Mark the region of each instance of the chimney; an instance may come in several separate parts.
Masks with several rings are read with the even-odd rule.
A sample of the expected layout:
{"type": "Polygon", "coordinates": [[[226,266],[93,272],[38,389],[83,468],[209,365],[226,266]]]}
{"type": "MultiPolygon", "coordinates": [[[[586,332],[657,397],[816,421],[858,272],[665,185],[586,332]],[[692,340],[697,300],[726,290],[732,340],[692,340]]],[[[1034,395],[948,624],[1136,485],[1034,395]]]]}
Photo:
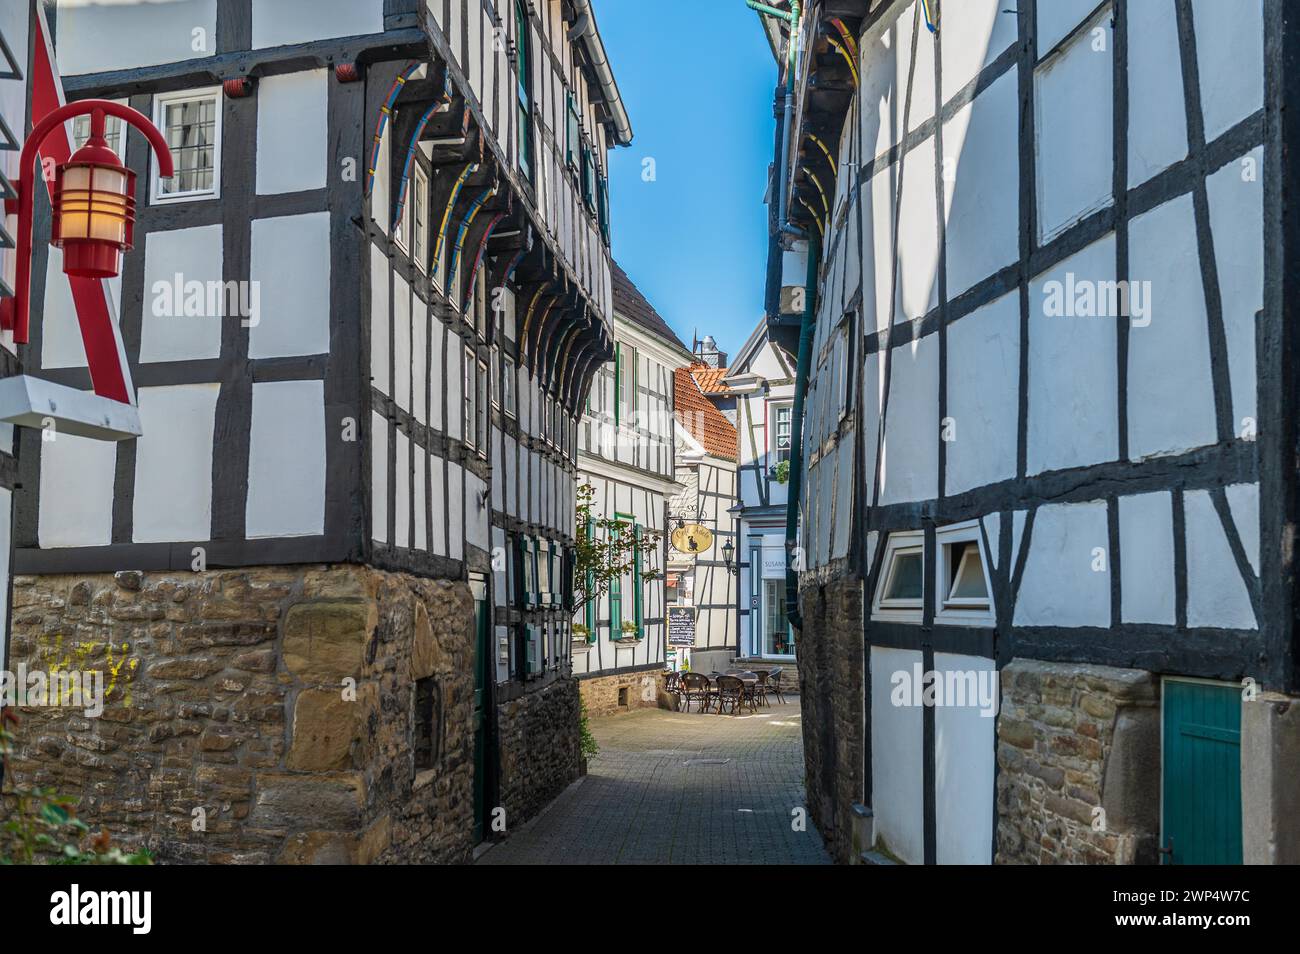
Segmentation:
{"type": "Polygon", "coordinates": [[[695,355],[698,361],[713,368],[726,368],[727,355],[718,350],[715,339],[710,335],[706,335],[703,339],[697,342],[695,350],[695,355]]]}

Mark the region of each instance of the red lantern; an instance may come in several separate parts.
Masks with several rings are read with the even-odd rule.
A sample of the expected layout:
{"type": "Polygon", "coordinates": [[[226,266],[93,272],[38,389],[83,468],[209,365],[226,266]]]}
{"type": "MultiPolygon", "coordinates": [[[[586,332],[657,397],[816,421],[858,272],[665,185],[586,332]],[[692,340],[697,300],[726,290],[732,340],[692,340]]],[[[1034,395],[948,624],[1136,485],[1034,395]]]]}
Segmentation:
{"type": "Polygon", "coordinates": [[[111,278],[119,274],[122,251],[132,249],[135,212],[135,172],[124,167],[103,136],[104,114],[96,110],[92,115],[91,135],[85,145],[57,168],[52,197],[51,244],[64,250],[64,271],[69,275],[91,278],[111,278]]]}

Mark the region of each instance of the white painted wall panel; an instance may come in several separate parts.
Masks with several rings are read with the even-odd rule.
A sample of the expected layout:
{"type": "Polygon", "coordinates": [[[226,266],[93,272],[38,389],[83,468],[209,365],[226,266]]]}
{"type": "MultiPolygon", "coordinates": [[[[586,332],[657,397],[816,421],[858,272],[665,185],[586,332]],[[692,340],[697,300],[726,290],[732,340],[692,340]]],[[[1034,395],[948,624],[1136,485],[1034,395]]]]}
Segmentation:
{"type": "Polygon", "coordinates": [[[1130,272],[1135,283],[1130,294],[1135,318],[1130,324],[1128,360],[1128,420],[1129,456],[1133,459],[1181,452],[1215,443],[1217,438],[1205,301],[1199,264],[1196,227],[1191,195],[1182,195],[1134,219],[1130,224],[1130,272]],[[1149,301],[1149,324],[1135,315],[1139,286],[1149,301]]]}
{"type": "Polygon", "coordinates": [[[370,343],[371,383],[383,394],[392,396],[389,368],[390,352],[389,290],[390,267],[388,257],[382,253],[377,245],[370,244],[370,257],[371,339],[370,343]]]}
{"type": "Polygon", "coordinates": [[[1206,141],[1212,141],[1237,123],[1263,107],[1264,85],[1264,66],[1263,49],[1264,25],[1262,0],[1234,0],[1230,4],[1218,0],[1192,0],[1192,4],[1206,141]]]}
{"type": "MultiPolygon", "coordinates": [[[[942,96],[945,103],[1018,39],[1017,3],[1013,0],[962,0],[942,10],[942,28],[946,37],[961,37],[960,42],[942,43],[942,96]]],[[[1010,74],[1014,81],[1015,69],[1010,74]]]]}
{"type": "Polygon", "coordinates": [[[442,457],[430,456],[430,498],[432,502],[432,533],[431,550],[438,555],[446,556],[448,552],[447,538],[446,477],[446,462],[442,457]]]}
{"type": "Polygon", "coordinates": [[[1127,6],[1128,80],[1128,186],[1135,187],[1186,156],[1188,143],[1175,0],[1145,0],[1127,6]]]}
{"type": "Polygon", "coordinates": [[[937,204],[934,176],[935,160],[934,140],[932,136],[910,151],[904,160],[902,198],[900,215],[898,245],[899,292],[900,296],[898,315],[900,319],[914,319],[922,316],[938,305],[938,262],[939,258],[937,204]]]}
{"type": "Polygon", "coordinates": [[[383,32],[383,0],[252,0],[252,45],[256,48],[303,43],[322,39],[383,32]]]}
{"type": "Polygon", "coordinates": [[[946,492],[951,495],[1016,476],[1019,403],[1019,295],[1013,292],[993,301],[947,327],[947,413],[952,429],[946,452],[946,492]]]}
{"type": "Polygon", "coordinates": [[[1126,622],[1174,625],[1176,620],[1174,563],[1174,536],[1171,494],[1163,492],[1124,496],[1118,499],[1120,536],[1122,621],[1126,622]]]}
{"type": "Polygon", "coordinates": [[[114,479],[117,447],[115,443],[59,434],[54,439],[40,443],[41,460],[38,526],[38,542],[42,548],[108,545],[111,541],[114,479]]]}
{"type": "Polygon", "coordinates": [[[329,213],[323,211],[297,215],[257,219],[252,222],[251,277],[260,287],[260,313],[249,333],[249,356],[255,358],[328,353],[330,343],[329,328],[330,258],[329,213]]]}
{"type": "Polygon", "coordinates": [[[425,552],[428,548],[428,538],[426,520],[427,511],[426,476],[427,453],[416,445],[414,449],[414,488],[413,493],[414,531],[413,548],[425,552]]]}
{"type": "Polygon", "coordinates": [[[1113,41],[1107,12],[1100,23],[1104,35],[1098,40],[1086,31],[1035,74],[1036,181],[1040,239],[1048,240],[1089,213],[1111,204],[1112,184],[1113,41]],[[1097,42],[1104,42],[1104,50],[1093,49],[1097,42]]]}
{"type": "Polygon", "coordinates": [[[936,672],[963,674],[962,691],[968,693],[964,706],[946,705],[935,707],[935,763],[936,859],[939,864],[990,864],[992,860],[995,774],[995,717],[999,703],[1000,688],[994,661],[983,657],[935,653],[934,662],[936,672]],[[977,694],[990,689],[993,694],[987,698],[977,694]]]}
{"type": "Polygon", "coordinates": [[[1028,473],[1035,473],[1114,460],[1118,456],[1117,417],[1116,322],[1112,319],[1048,315],[1051,292],[1058,287],[1065,298],[1071,282],[1095,283],[1115,280],[1114,236],[1108,236],[1075,254],[1031,283],[1029,299],[1028,473]]]}
{"type": "Polygon", "coordinates": [[[263,77],[257,86],[257,134],[256,185],[258,194],[264,195],[320,189],[326,186],[327,140],[328,71],[322,69],[263,77]]]}
{"type": "Polygon", "coordinates": [[[449,556],[453,559],[464,559],[465,526],[464,503],[464,468],[455,462],[448,462],[448,473],[447,490],[449,525],[449,556]]]}
{"type": "Polygon", "coordinates": [[[139,405],[143,436],[136,441],[135,491],[133,501],[133,542],[207,541],[211,536],[212,496],[212,469],[215,413],[220,387],[219,383],[140,388],[139,405]]]}
{"type": "Polygon", "coordinates": [[[1228,356],[1234,431],[1240,437],[1256,419],[1256,314],[1263,309],[1264,245],[1263,189],[1264,171],[1263,147],[1258,147],[1241,160],[1230,163],[1207,177],[1208,200],[1228,356]]]}
{"type": "Polygon", "coordinates": [[[1192,627],[1214,627],[1255,629],[1257,624],[1246,587],[1231,551],[1219,516],[1207,491],[1189,491],[1184,497],[1188,572],[1187,589],[1187,624],[1192,627]]]}
{"type": "Polygon", "coordinates": [[[388,421],[377,413],[371,412],[371,536],[374,541],[387,544],[387,514],[388,510],[387,483],[387,471],[388,421]]]}
{"type": "Polygon", "coordinates": [[[939,421],[938,385],[938,344],[936,335],[929,336],[893,349],[889,387],[890,391],[883,452],[880,503],[885,504],[928,499],[937,496],[939,421]]]}
{"type": "Polygon", "coordinates": [[[1107,627],[1110,623],[1110,558],[1108,546],[1107,508],[1104,502],[1046,505],[1037,510],[1029,542],[1029,553],[1014,614],[1014,625],[1083,626],[1107,627]]]}
{"type": "Polygon", "coordinates": [[[411,288],[403,277],[394,272],[393,279],[393,358],[394,377],[393,388],[394,400],[401,409],[409,411],[411,407],[412,356],[411,351],[411,288]]]}
{"type": "MultiPolygon", "coordinates": [[[[60,74],[64,76],[147,66],[209,56],[216,53],[217,0],[117,0],[107,3],[102,0],[59,0],[53,26],[57,35],[56,58],[60,74]]],[[[14,49],[25,69],[25,45],[14,49]]]]}
{"type": "Polygon", "coordinates": [[[1255,574],[1259,574],[1260,542],[1259,484],[1233,484],[1225,487],[1225,493],[1237,532],[1241,540],[1245,554],[1255,574]]]}
{"type": "Polygon", "coordinates": [[[147,233],[145,238],[144,297],[139,358],[142,363],[216,358],[220,356],[223,321],[243,321],[242,304],[253,304],[252,293],[227,295],[223,285],[223,226],[215,225],[147,233]],[[210,295],[209,288],[219,289],[210,295]]]}
{"type": "Polygon", "coordinates": [[[258,382],[253,385],[246,520],[246,533],[249,538],[322,534],[324,530],[326,449],[325,440],[324,387],[321,381],[258,382]]]}
{"type": "MultiPolygon", "coordinates": [[[[46,249],[47,257],[44,312],[39,314],[36,303],[33,304],[34,322],[40,322],[42,337],[42,367],[48,369],[78,367],[86,367],[87,362],[68,278],[63,271],[63,251],[51,246],[46,249]]],[[[121,281],[120,276],[107,282],[115,315],[120,315],[121,281]]],[[[11,333],[5,334],[12,351],[11,333]]],[[[12,228],[16,229],[16,217],[14,219],[12,228]]]]}
{"type": "Polygon", "coordinates": [[[395,517],[394,534],[394,547],[405,548],[410,547],[411,483],[411,443],[406,434],[399,429],[396,433],[396,443],[394,513],[395,517]]]}
{"type": "Polygon", "coordinates": [[[958,111],[944,127],[944,183],[946,210],[946,272],[948,297],[953,299],[982,279],[1017,260],[1019,252],[1019,106],[1016,71],[1012,70],[1002,76],[968,105],[958,111]]]}
{"type": "Polygon", "coordinates": [[[1037,38],[1037,52],[1040,57],[1045,54],[1080,25],[1086,16],[1094,10],[1097,5],[1093,0],[1049,0],[1036,4],[1037,18],[1036,24],[1037,38]]]}
{"type": "Polygon", "coordinates": [[[923,709],[919,706],[896,706],[892,700],[896,674],[911,680],[915,667],[922,667],[921,652],[871,647],[871,742],[872,806],[876,835],[900,859],[910,864],[920,864],[924,862],[923,775],[923,709]]]}

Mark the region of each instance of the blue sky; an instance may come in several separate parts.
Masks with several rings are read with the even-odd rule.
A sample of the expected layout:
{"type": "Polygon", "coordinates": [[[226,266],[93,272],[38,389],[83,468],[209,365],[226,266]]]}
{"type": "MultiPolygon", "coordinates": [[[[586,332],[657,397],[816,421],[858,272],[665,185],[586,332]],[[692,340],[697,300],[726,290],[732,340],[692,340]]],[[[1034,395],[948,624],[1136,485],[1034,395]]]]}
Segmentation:
{"type": "Polygon", "coordinates": [[[767,248],[764,196],[774,134],[772,96],[778,75],[756,14],[741,0],[697,0],[689,4],[646,3],[642,0],[604,0],[594,5],[601,34],[634,131],[633,144],[610,152],[610,191],[613,253],[633,281],[689,347],[694,333],[714,335],[721,349],[734,356],[761,318],[767,248]],[[643,161],[654,159],[656,181],[642,181],[643,161]]]}

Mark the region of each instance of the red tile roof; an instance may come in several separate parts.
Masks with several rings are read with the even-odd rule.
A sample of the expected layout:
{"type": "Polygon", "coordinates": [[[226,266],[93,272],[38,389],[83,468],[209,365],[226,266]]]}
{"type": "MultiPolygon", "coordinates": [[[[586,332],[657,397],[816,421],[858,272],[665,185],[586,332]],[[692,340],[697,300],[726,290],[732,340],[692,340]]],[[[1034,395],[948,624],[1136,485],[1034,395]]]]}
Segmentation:
{"type": "Polygon", "coordinates": [[[716,368],[703,364],[692,365],[689,369],[701,392],[708,396],[730,394],[730,388],[724,383],[724,379],[728,372],[727,368],[716,368]]]}
{"type": "Polygon", "coordinates": [[[690,367],[676,369],[674,373],[675,395],[675,410],[678,421],[709,454],[731,460],[738,460],[738,435],[734,426],[702,392],[694,373],[698,369],[715,370],[702,365],[694,365],[690,367]]]}

